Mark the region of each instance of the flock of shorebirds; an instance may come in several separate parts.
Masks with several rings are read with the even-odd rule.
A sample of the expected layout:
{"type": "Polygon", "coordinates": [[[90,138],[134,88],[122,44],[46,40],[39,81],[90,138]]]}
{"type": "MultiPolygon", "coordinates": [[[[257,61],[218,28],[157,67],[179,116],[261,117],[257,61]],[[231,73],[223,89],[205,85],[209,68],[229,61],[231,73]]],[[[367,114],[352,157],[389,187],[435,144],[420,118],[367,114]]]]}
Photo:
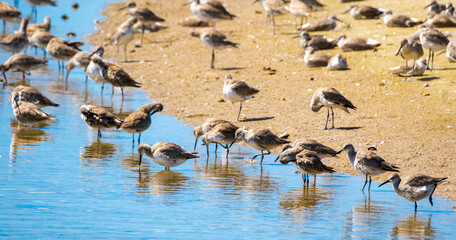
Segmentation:
{"type": "MultiPolygon", "coordinates": [[[[174,143],[159,142],[151,146],[140,143],[141,133],[150,128],[152,115],[163,110],[162,103],[154,102],[143,106],[122,120],[102,107],[91,105],[80,106],[81,117],[91,127],[97,130],[99,140],[102,136],[101,129],[116,128],[132,134],[133,148],[135,143],[134,135],[138,134],[139,167],[141,167],[142,156],[147,155],[156,163],[168,169],[179,165],[190,159],[199,157],[195,151],[200,136],[209,156],[209,144],[214,143],[216,150],[219,145],[226,149],[226,158],[228,159],[230,147],[235,143],[243,142],[249,146],[261,152],[253,156],[251,161],[261,156],[260,165],[273,148],[283,147],[276,160],[283,164],[291,163],[301,172],[304,183],[309,184],[309,175],[336,172],[321,161],[325,157],[333,157],[345,150],[351,164],[359,174],[365,176],[363,191],[367,184],[370,192],[371,177],[387,172],[399,172],[398,167],[386,161],[376,153],[375,148],[357,152],[352,144],[345,145],[339,152],[314,140],[303,139],[292,142],[287,140],[288,134],[278,136],[267,128],[240,128],[230,121],[219,119],[207,119],[201,125],[194,128],[195,142],[193,153],[174,143]]],[[[33,70],[47,64],[46,53],[57,60],[61,76],[68,80],[68,74],[76,67],[84,71],[87,77],[103,85],[107,83],[112,84],[112,95],[115,87],[120,87],[124,99],[123,87],[140,87],[141,83],[137,82],[120,66],[103,59],[104,48],[100,47],[91,53],[79,49],[85,42],[72,42],[57,37],[49,33],[51,26],[51,19],[47,16],[41,24],[29,24],[29,18],[22,18],[20,27],[15,33],[7,35],[0,40],[0,49],[14,54],[5,63],[0,65],[3,76],[2,81],[7,84],[6,71],[11,70],[21,72],[23,79],[33,70]],[[36,58],[20,52],[30,46],[44,50],[43,58],[36,58]]],[[[405,65],[391,71],[404,77],[421,75],[427,69],[432,70],[434,53],[446,49],[446,56],[451,61],[456,61],[456,46],[445,35],[433,27],[456,26],[456,15],[451,3],[444,5],[433,2],[427,6],[429,15],[426,22],[384,9],[369,6],[353,5],[346,10],[354,19],[377,19],[383,16],[383,21],[387,27],[411,27],[421,24],[414,34],[402,41],[396,55],[400,55],[406,61],[405,65]],[[429,49],[428,60],[421,58],[424,54],[423,47],[429,49]]],[[[337,21],[344,22],[334,15],[328,18],[307,22],[311,13],[325,7],[316,0],[292,0],[289,4],[282,0],[255,0],[261,3],[267,15],[267,23],[272,22],[273,34],[275,34],[275,16],[290,13],[295,17],[296,29],[301,32],[296,37],[301,37],[300,44],[304,49],[304,61],[308,67],[326,67],[331,70],[349,70],[346,59],[340,54],[335,56],[319,53],[318,50],[333,48],[337,46],[344,51],[358,51],[374,49],[382,43],[371,39],[355,38],[342,35],[336,39],[330,39],[323,36],[311,36],[308,32],[334,30],[337,26],[337,21]]],[[[184,4],[190,4],[190,10],[197,18],[184,21],[183,25],[195,27],[208,27],[190,30],[191,36],[198,37],[202,43],[212,49],[210,69],[214,68],[215,49],[235,48],[240,45],[230,41],[225,34],[215,30],[215,22],[222,20],[231,20],[237,17],[228,11],[221,3],[215,0],[190,0],[184,4]]],[[[133,40],[135,33],[141,33],[140,45],[146,31],[157,31],[167,27],[157,22],[166,21],[149,9],[130,2],[119,10],[128,9],[130,17],[111,35],[111,42],[118,48],[123,47],[125,61],[127,61],[127,45],[133,40]]],[[[28,125],[56,117],[42,111],[40,107],[59,106],[33,87],[20,85],[11,92],[10,100],[14,114],[19,122],[28,125]]],[[[417,208],[416,202],[428,197],[432,206],[432,196],[438,184],[442,183],[446,178],[436,178],[423,175],[415,175],[403,180],[396,173],[383,183],[391,182],[395,191],[401,196],[415,203],[415,212],[417,208]]],[[[334,109],[338,108],[347,112],[351,109],[356,109],[353,103],[334,88],[326,87],[317,89],[312,98],[310,107],[313,112],[317,112],[324,107],[328,110],[324,129],[328,129],[329,119],[334,129],[334,109]]],[[[231,75],[226,75],[222,94],[228,102],[240,104],[237,120],[238,122],[243,102],[253,97],[260,91],[241,80],[234,80],[231,75]]],[[[0,17],[3,21],[4,31],[6,22],[17,22],[21,15],[17,8],[0,1],[0,17]]],[[[57,4],[52,0],[25,0],[33,7],[32,14],[36,14],[36,6],[57,4]]]]}

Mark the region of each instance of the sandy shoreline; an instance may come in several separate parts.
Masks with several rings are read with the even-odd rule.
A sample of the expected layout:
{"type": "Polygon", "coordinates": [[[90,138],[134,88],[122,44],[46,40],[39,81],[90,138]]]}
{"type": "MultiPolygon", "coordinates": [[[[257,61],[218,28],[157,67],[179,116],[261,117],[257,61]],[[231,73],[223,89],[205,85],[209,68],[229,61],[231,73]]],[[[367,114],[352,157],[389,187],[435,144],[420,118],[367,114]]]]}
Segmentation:
{"type": "MultiPolygon", "coordinates": [[[[402,59],[394,55],[402,39],[415,32],[414,28],[406,29],[388,28],[378,20],[355,21],[348,15],[339,15],[342,19],[350,24],[350,28],[339,26],[337,31],[315,33],[334,38],[341,34],[367,37],[383,42],[377,51],[343,52],[338,48],[324,52],[334,54],[340,53],[348,59],[349,71],[330,72],[323,68],[310,69],[305,66],[302,57],[297,57],[302,50],[297,39],[292,39],[294,20],[291,15],[277,17],[277,35],[268,35],[273,29],[264,26],[265,14],[260,4],[251,5],[251,1],[224,1],[225,6],[240,18],[230,22],[219,22],[216,29],[227,34],[229,39],[242,45],[239,49],[216,51],[215,70],[208,70],[211,52],[198,39],[190,36],[190,28],[180,27],[179,22],[192,15],[188,6],[182,6],[183,1],[177,1],[172,5],[169,1],[154,0],[148,5],[145,0],[135,0],[139,4],[144,4],[161,17],[165,18],[168,29],[155,33],[146,34],[146,42],[141,48],[135,48],[133,40],[128,46],[130,63],[120,63],[132,76],[144,84],[143,88],[152,99],[163,102],[165,109],[163,113],[175,116],[188,124],[197,125],[209,116],[235,121],[239,105],[221,101],[224,75],[228,73],[235,79],[242,79],[261,90],[257,96],[243,105],[242,117],[249,119],[236,125],[251,127],[270,127],[276,133],[288,132],[292,140],[302,138],[312,138],[338,150],[347,143],[352,143],[359,150],[373,145],[377,147],[379,155],[400,167],[402,176],[420,172],[437,177],[449,176],[448,182],[437,189],[437,195],[456,200],[456,117],[456,85],[454,75],[456,66],[445,59],[444,54],[436,56],[434,65],[437,69],[411,82],[403,82],[401,78],[389,74],[387,69],[404,64],[402,59]],[[314,114],[309,107],[311,95],[318,87],[335,87],[359,108],[349,115],[341,111],[335,111],[335,127],[356,128],[352,130],[337,129],[323,132],[326,110],[314,114]],[[264,68],[277,69],[276,75],[268,75],[264,68]]],[[[119,14],[117,9],[125,3],[114,3],[102,13],[108,18],[99,24],[97,33],[88,37],[94,45],[105,45],[107,59],[116,59],[116,49],[109,44],[108,35],[129,16],[124,12],[119,14]]],[[[402,12],[424,19],[426,15],[422,5],[412,6],[408,9],[393,0],[381,1],[371,1],[364,3],[378,7],[394,9],[402,8],[402,12]]],[[[326,2],[326,11],[313,13],[312,19],[340,13],[350,5],[331,0],[326,2]]],[[[338,171],[356,175],[345,154],[338,158],[328,159],[327,163],[338,171]]],[[[380,181],[388,178],[388,173],[374,179],[380,181]]],[[[452,32],[456,29],[442,29],[443,32],[452,32]]]]}

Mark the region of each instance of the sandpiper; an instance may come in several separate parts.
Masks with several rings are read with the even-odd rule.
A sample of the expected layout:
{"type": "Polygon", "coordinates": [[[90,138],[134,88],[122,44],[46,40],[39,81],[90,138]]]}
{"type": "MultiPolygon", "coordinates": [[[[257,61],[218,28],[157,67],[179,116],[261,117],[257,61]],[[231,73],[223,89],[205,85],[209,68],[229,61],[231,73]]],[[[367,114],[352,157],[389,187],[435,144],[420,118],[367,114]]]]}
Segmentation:
{"type": "Polygon", "coordinates": [[[440,51],[446,49],[449,42],[449,41],[446,36],[439,31],[435,29],[431,28],[426,28],[420,33],[419,38],[421,43],[423,47],[428,48],[429,50],[428,64],[430,65],[430,70],[434,69],[433,68],[434,53],[438,51],[440,51]],[[431,59],[432,56],[432,61],[431,59]]]}
{"type": "Polygon", "coordinates": [[[87,76],[91,79],[98,83],[102,83],[101,92],[101,96],[104,88],[104,84],[107,83],[102,73],[102,69],[103,69],[102,65],[96,63],[96,62],[100,62],[103,60],[102,57],[104,52],[104,48],[102,47],[98,47],[94,52],[89,55],[89,57],[91,60],[88,65],[86,71],[87,76]]]}
{"type": "Polygon", "coordinates": [[[383,21],[386,26],[391,27],[412,27],[419,24],[423,23],[423,21],[419,19],[415,18],[411,18],[407,16],[398,13],[394,13],[390,10],[384,13],[383,21]]]}
{"type": "Polygon", "coordinates": [[[430,14],[435,13],[433,14],[438,14],[445,10],[446,9],[446,5],[442,3],[441,4],[436,2],[437,1],[432,1],[432,2],[424,7],[424,9],[428,8],[427,13],[430,14]]]}
{"type": "Polygon", "coordinates": [[[341,54],[337,54],[337,55],[331,57],[328,62],[327,69],[330,70],[347,70],[349,69],[346,58],[343,58],[341,54]]]}
{"type": "Polygon", "coordinates": [[[391,182],[393,188],[396,193],[409,201],[415,203],[415,213],[417,210],[417,202],[425,198],[429,197],[429,201],[432,207],[433,205],[432,196],[437,186],[447,179],[447,177],[441,178],[437,178],[419,174],[413,175],[408,177],[403,181],[397,173],[392,175],[389,179],[378,186],[379,187],[387,183],[391,182]]]}
{"type": "MultiPolygon", "coordinates": [[[[69,73],[76,67],[77,67],[85,72],[86,72],[88,66],[91,60],[90,59],[90,53],[86,51],[81,51],[77,53],[69,60],[65,66],[65,68],[67,71],[66,78],[64,79],[68,80],[69,73]]],[[[86,76],[86,83],[87,81],[87,74],[86,76]]]]}
{"type": "Polygon", "coordinates": [[[275,33],[275,16],[286,14],[288,12],[286,8],[283,0],[255,0],[254,3],[258,2],[262,2],[261,3],[267,14],[267,24],[269,23],[269,19],[272,18],[273,26],[273,36],[275,33]]]}
{"type": "Polygon", "coordinates": [[[32,103],[40,107],[52,106],[56,107],[60,105],[52,101],[41,93],[36,87],[20,85],[13,89],[11,93],[10,98],[10,103],[13,104],[14,100],[14,98],[17,98],[17,101],[23,101],[32,103]]]}
{"type": "Polygon", "coordinates": [[[327,87],[323,87],[316,90],[312,98],[310,106],[313,112],[318,112],[322,107],[326,107],[328,110],[326,122],[324,129],[327,129],[327,125],[329,118],[329,113],[331,109],[332,121],[332,130],[334,127],[334,115],[333,108],[339,108],[343,110],[348,113],[349,113],[348,109],[356,109],[352,102],[347,99],[340,93],[336,89],[327,87]]]}
{"type": "Polygon", "coordinates": [[[295,26],[296,30],[298,28],[298,23],[297,19],[299,16],[300,20],[300,24],[299,26],[302,26],[304,18],[306,19],[305,23],[306,21],[307,23],[307,19],[310,15],[310,10],[309,8],[303,0],[291,0],[291,2],[288,8],[286,7],[289,12],[294,16],[295,20],[295,26]]]}
{"type": "Polygon", "coordinates": [[[314,175],[314,185],[315,183],[317,174],[327,173],[331,173],[336,172],[330,167],[325,165],[321,160],[318,153],[313,151],[307,150],[298,146],[296,147],[290,148],[280,153],[276,161],[279,160],[281,164],[287,165],[290,161],[296,168],[296,169],[302,173],[302,178],[304,183],[309,183],[309,174],[314,175]]]}
{"type": "Polygon", "coordinates": [[[289,141],[279,137],[270,130],[266,128],[260,128],[248,129],[244,128],[240,128],[236,131],[234,141],[228,146],[230,147],[239,139],[241,139],[249,146],[257,150],[261,151],[261,154],[257,154],[252,157],[251,161],[253,161],[256,157],[261,156],[261,160],[260,165],[263,161],[264,155],[269,155],[271,150],[284,144],[290,143],[289,141]],[[264,153],[265,150],[268,153],[264,153]]]}
{"type": "Polygon", "coordinates": [[[305,64],[309,67],[311,68],[318,67],[325,67],[328,65],[328,61],[330,60],[332,56],[330,54],[326,54],[319,52],[315,52],[315,51],[312,47],[308,47],[305,51],[304,60],[305,64]]]}
{"type": "Polygon", "coordinates": [[[342,51],[360,51],[373,49],[381,45],[381,43],[375,40],[362,38],[352,37],[348,37],[345,35],[340,35],[337,41],[337,44],[342,51]]]}
{"type": "Polygon", "coordinates": [[[355,19],[378,19],[385,11],[384,9],[376,8],[371,6],[359,5],[351,5],[349,9],[344,12],[345,13],[351,12],[350,13],[350,15],[355,19]]]}
{"type": "Polygon", "coordinates": [[[428,15],[426,23],[431,26],[438,28],[447,27],[454,27],[456,26],[456,22],[453,21],[452,17],[448,16],[446,13],[442,12],[438,14],[436,14],[432,13],[428,15]]]}
{"type": "Polygon", "coordinates": [[[7,52],[16,53],[21,51],[27,47],[28,43],[28,38],[26,32],[28,24],[28,20],[27,18],[23,18],[21,22],[20,30],[13,34],[7,36],[0,40],[0,49],[1,49],[7,52]]]}
{"type": "Polygon", "coordinates": [[[37,13],[37,6],[47,6],[45,5],[57,6],[57,2],[53,0],[26,0],[27,3],[32,6],[32,17],[33,15],[36,21],[37,13]]]}
{"type": "Polygon", "coordinates": [[[133,29],[134,33],[141,33],[144,31],[152,32],[156,32],[168,28],[168,26],[157,22],[151,22],[153,23],[147,22],[138,21],[138,22],[133,25],[133,29]]]}
{"type": "Polygon", "coordinates": [[[259,90],[248,85],[244,81],[240,80],[233,80],[231,76],[232,75],[227,74],[225,77],[224,85],[223,90],[223,95],[229,102],[233,104],[238,102],[240,103],[240,107],[236,121],[239,121],[239,117],[242,109],[242,103],[245,101],[254,97],[253,95],[258,94],[259,90]]]}
{"type": "Polygon", "coordinates": [[[415,62],[414,68],[412,69],[409,66],[413,64],[412,62],[407,63],[407,64],[396,67],[390,68],[390,73],[396,75],[397,75],[405,77],[412,76],[412,72],[413,70],[413,76],[422,76],[427,68],[428,68],[426,58],[421,58],[416,61],[414,59],[413,62],[415,62]]]}
{"type": "Polygon", "coordinates": [[[236,17],[236,16],[228,12],[225,8],[220,2],[212,0],[208,1],[196,0],[191,0],[185,3],[187,4],[191,3],[190,9],[192,13],[198,17],[202,21],[211,23],[215,29],[215,22],[222,20],[231,20],[236,17]]]}
{"type": "Polygon", "coordinates": [[[5,34],[6,21],[7,22],[16,22],[20,16],[20,11],[16,8],[5,2],[0,2],[0,19],[4,20],[3,21],[3,34],[5,34]]]}
{"type": "Polygon", "coordinates": [[[122,123],[122,121],[111,113],[102,107],[91,105],[83,105],[80,107],[81,117],[91,128],[97,129],[98,133],[97,137],[99,140],[102,136],[101,129],[119,127],[122,123]]]}
{"type": "Polygon", "coordinates": [[[190,32],[191,36],[196,37],[198,37],[201,41],[201,42],[212,49],[212,53],[210,69],[214,69],[214,65],[215,57],[214,49],[221,49],[233,47],[236,48],[240,45],[231,41],[222,33],[209,28],[210,29],[197,29],[199,30],[194,29],[190,32]]]}
{"type": "Polygon", "coordinates": [[[144,144],[140,144],[138,147],[138,151],[140,155],[139,162],[139,167],[141,168],[142,159],[142,155],[146,155],[152,159],[156,163],[162,166],[165,166],[165,170],[169,170],[170,167],[174,167],[180,165],[184,163],[189,159],[194,159],[200,157],[196,153],[192,153],[186,150],[182,147],[178,145],[173,143],[163,142],[159,142],[151,146],[144,144]]]}
{"type": "Polygon", "coordinates": [[[12,56],[4,63],[4,67],[3,71],[14,70],[21,72],[23,77],[23,80],[25,80],[25,74],[30,75],[29,71],[34,70],[43,66],[47,64],[47,60],[40,59],[21,53],[22,54],[17,54],[12,56]]]}
{"type": "Polygon", "coordinates": [[[56,36],[48,32],[41,30],[37,30],[29,37],[29,41],[32,46],[42,49],[43,53],[44,59],[46,59],[46,49],[48,44],[50,40],[56,37],[56,36]]]}
{"type": "Polygon", "coordinates": [[[151,124],[151,117],[154,113],[159,112],[163,110],[163,106],[160,102],[155,102],[144,105],[128,116],[118,128],[119,129],[123,130],[128,133],[132,133],[133,135],[132,142],[134,147],[134,134],[137,133],[139,134],[138,140],[138,144],[140,144],[140,139],[142,131],[143,132],[149,128],[151,124]]]}
{"type": "Polygon", "coordinates": [[[27,34],[29,37],[32,36],[35,31],[40,30],[44,31],[49,32],[51,27],[51,18],[48,16],[47,15],[44,19],[42,24],[29,24],[27,28],[27,34]]]}
{"type": "Polygon", "coordinates": [[[215,118],[209,118],[209,119],[204,120],[202,124],[198,126],[193,129],[193,133],[195,137],[194,152],[196,149],[197,143],[199,138],[208,132],[217,125],[223,123],[229,123],[229,121],[215,118]]]}
{"type": "Polygon", "coordinates": [[[59,70],[64,70],[65,65],[64,62],[69,60],[76,54],[80,51],[82,51],[78,48],[83,45],[84,45],[84,42],[70,42],[64,39],[59,38],[55,37],[50,40],[46,48],[46,50],[52,58],[53,57],[58,62],[59,70]]]}
{"type": "Polygon", "coordinates": [[[307,32],[314,31],[327,31],[334,30],[336,27],[336,21],[339,21],[345,23],[339,19],[334,15],[333,15],[327,19],[322,19],[318,20],[308,23],[304,24],[300,29],[303,31],[309,31],[307,32]]]}
{"type": "Polygon", "coordinates": [[[328,157],[332,157],[338,154],[337,151],[325,145],[324,145],[317,141],[312,139],[298,139],[293,142],[293,143],[285,145],[282,149],[281,153],[282,152],[290,148],[302,148],[317,153],[319,158],[328,157]]]}
{"type": "Polygon", "coordinates": [[[301,36],[300,43],[301,47],[305,50],[306,48],[311,47],[316,51],[318,50],[331,49],[335,47],[336,43],[336,39],[330,39],[323,36],[310,36],[309,32],[304,31],[299,34],[300,35],[294,36],[296,37],[301,36]]]}
{"type": "Polygon", "coordinates": [[[36,105],[32,103],[23,101],[19,101],[19,94],[14,94],[16,95],[11,96],[12,102],[11,104],[13,109],[13,112],[17,120],[22,123],[27,124],[32,124],[40,122],[46,120],[50,120],[54,119],[55,116],[48,114],[43,111],[36,105]]]}
{"type": "Polygon", "coordinates": [[[133,27],[136,22],[137,22],[137,18],[134,17],[130,17],[129,19],[118,27],[116,31],[112,36],[111,38],[111,42],[117,47],[117,57],[118,59],[120,45],[124,45],[124,59],[126,63],[127,61],[127,45],[132,39],[133,41],[134,33],[133,27]]]}
{"type": "Polygon", "coordinates": [[[449,42],[447,46],[446,57],[450,62],[456,62],[456,44],[455,39],[449,39],[449,42]]]}
{"type": "MultiPolygon", "coordinates": [[[[423,49],[421,45],[421,44],[416,41],[411,41],[407,39],[403,39],[401,43],[400,48],[397,50],[396,55],[400,54],[403,59],[405,59],[405,69],[408,69],[408,60],[412,59],[413,61],[412,71],[411,76],[411,80],[413,80],[415,65],[416,60],[422,57],[423,55],[423,49]]],[[[407,74],[405,74],[404,82],[405,81],[407,80],[407,74]]]]}
{"type": "Polygon", "coordinates": [[[207,155],[209,158],[209,145],[210,143],[214,143],[216,144],[215,153],[216,154],[218,144],[222,146],[222,147],[226,149],[226,157],[228,160],[229,150],[229,145],[234,141],[235,135],[236,132],[239,127],[229,122],[224,122],[226,123],[221,123],[217,125],[205,134],[203,135],[202,140],[207,149],[207,155]],[[225,144],[225,146],[222,145],[225,144]]]}
{"type": "Polygon", "coordinates": [[[370,191],[371,181],[372,181],[371,177],[376,176],[380,174],[388,171],[395,172],[399,172],[398,167],[385,161],[385,160],[376,154],[372,149],[365,151],[356,152],[354,146],[351,144],[346,144],[338,153],[343,151],[347,151],[347,155],[349,160],[351,164],[359,174],[361,174],[366,177],[364,185],[362,189],[363,192],[369,177],[369,184],[368,191],[370,191]]]}
{"type": "MultiPolygon", "coordinates": [[[[142,22],[146,23],[151,22],[161,22],[165,21],[164,19],[159,17],[153,12],[149,9],[145,7],[139,6],[134,2],[130,2],[125,6],[119,9],[120,10],[127,8],[128,8],[129,13],[132,17],[137,19],[142,22]]],[[[140,43],[142,44],[143,42],[143,38],[145,30],[145,25],[142,26],[142,27],[140,43]]]]}

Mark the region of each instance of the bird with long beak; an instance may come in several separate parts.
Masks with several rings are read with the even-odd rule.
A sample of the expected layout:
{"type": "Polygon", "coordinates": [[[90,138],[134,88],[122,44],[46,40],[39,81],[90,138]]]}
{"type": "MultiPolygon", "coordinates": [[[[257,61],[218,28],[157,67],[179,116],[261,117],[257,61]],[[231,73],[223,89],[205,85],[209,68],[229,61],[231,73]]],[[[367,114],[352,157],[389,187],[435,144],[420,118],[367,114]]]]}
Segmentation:
{"type": "Polygon", "coordinates": [[[173,143],[163,142],[159,142],[151,146],[144,144],[140,144],[138,147],[138,151],[140,155],[139,160],[139,168],[141,168],[142,158],[143,155],[146,155],[152,159],[156,163],[162,166],[165,166],[165,170],[169,170],[170,167],[174,167],[185,163],[188,159],[192,159],[199,158],[198,153],[192,153],[186,150],[182,147],[178,145],[173,143]]]}
{"type": "Polygon", "coordinates": [[[256,0],[252,3],[254,4],[257,2],[261,2],[262,5],[267,14],[267,18],[266,22],[267,26],[269,23],[269,19],[272,18],[273,27],[273,31],[272,35],[275,35],[275,16],[282,15],[288,13],[288,11],[283,0],[256,0]]]}
{"type": "Polygon", "coordinates": [[[127,21],[123,23],[118,27],[116,31],[111,37],[111,42],[116,46],[117,50],[117,60],[118,58],[120,45],[123,45],[124,51],[124,61],[128,63],[127,56],[127,46],[130,41],[133,40],[134,35],[134,31],[133,27],[135,23],[137,23],[138,19],[134,17],[130,17],[127,21]]]}
{"type": "Polygon", "coordinates": [[[13,112],[15,116],[18,121],[27,125],[28,124],[32,124],[47,120],[52,120],[56,117],[41,110],[38,106],[33,103],[24,101],[20,101],[20,97],[18,93],[14,94],[16,95],[11,96],[10,100],[11,99],[13,99],[11,103],[13,110],[13,112]]]}
{"type": "Polygon", "coordinates": [[[396,173],[387,180],[379,185],[378,187],[380,187],[387,183],[391,183],[394,190],[398,195],[406,199],[411,202],[415,202],[415,213],[417,210],[417,202],[425,198],[429,197],[429,201],[431,206],[433,206],[432,196],[434,192],[438,185],[444,182],[448,177],[440,178],[436,178],[424,175],[419,174],[408,177],[402,181],[401,177],[396,173]]]}
{"type": "Polygon", "coordinates": [[[90,61],[87,67],[86,72],[87,76],[91,79],[98,83],[102,83],[101,92],[101,96],[102,96],[104,88],[104,84],[107,83],[102,73],[102,66],[96,63],[102,60],[102,57],[104,53],[104,48],[102,47],[98,47],[95,51],[91,53],[88,57],[90,61]]]}
{"type": "Polygon", "coordinates": [[[215,22],[223,20],[231,20],[236,17],[236,16],[227,11],[223,5],[219,2],[215,0],[189,0],[183,5],[191,4],[190,9],[192,13],[198,17],[201,21],[208,22],[215,28],[215,22]]]}
{"type": "Polygon", "coordinates": [[[257,150],[261,151],[261,154],[257,154],[252,157],[251,161],[253,161],[256,157],[261,156],[261,160],[260,164],[262,164],[265,155],[269,155],[271,150],[284,144],[290,143],[290,141],[280,137],[275,134],[270,130],[266,128],[260,128],[248,129],[244,128],[239,128],[235,133],[235,138],[229,146],[229,149],[238,139],[242,139],[248,146],[257,150]],[[264,153],[265,150],[268,153],[264,153]]]}
{"type": "Polygon", "coordinates": [[[222,123],[217,125],[205,134],[203,135],[202,140],[207,149],[207,155],[209,158],[209,147],[208,147],[210,143],[216,143],[215,154],[217,154],[217,146],[219,145],[226,149],[226,157],[228,160],[229,150],[229,144],[231,144],[234,140],[236,131],[240,128],[229,122],[225,122],[227,123],[222,123]]]}
{"type": "MultiPolygon", "coordinates": [[[[399,48],[396,53],[396,56],[400,54],[402,58],[406,60],[405,67],[407,71],[408,65],[407,67],[408,60],[412,59],[413,61],[411,80],[413,80],[415,65],[416,60],[420,58],[424,54],[423,51],[422,45],[416,41],[411,41],[407,39],[403,39],[399,48]]],[[[405,75],[404,80],[405,82],[407,79],[407,75],[405,75]]]]}
{"type": "Polygon", "coordinates": [[[216,126],[222,123],[230,123],[229,121],[215,118],[210,118],[203,121],[203,123],[201,125],[197,126],[193,129],[193,133],[195,137],[194,152],[196,149],[197,144],[199,137],[200,137],[204,135],[216,126]]]}
{"type": "Polygon", "coordinates": [[[30,74],[29,70],[35,70],[44,66],[47,64],[47,60],[39,59],[28,55],[23,53],[22,53],[11,56],[3,65],[4,67],[1,71],[5,72],[11,69],[13,71],[17,71],[22,73],[22,79],[25,80],[25,76],[30,74]]]}

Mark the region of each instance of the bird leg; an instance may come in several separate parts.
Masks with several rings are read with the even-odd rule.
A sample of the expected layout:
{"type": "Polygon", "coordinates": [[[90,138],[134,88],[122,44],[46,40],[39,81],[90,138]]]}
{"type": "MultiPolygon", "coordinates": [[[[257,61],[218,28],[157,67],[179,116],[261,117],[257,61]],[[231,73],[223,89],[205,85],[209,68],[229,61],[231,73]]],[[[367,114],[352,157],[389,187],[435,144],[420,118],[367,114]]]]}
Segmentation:
{"type": "Polygon", "coordinates": [[[417,203],[415,201],[415,212],[417,212],[417,203]]]}
{"type": "Polygon", "coordinates": [[[211,64],[210,69],[214,69],[214,65],[215,57],[214,49],[212,49],[212,51],[211,64]]]}
{"type": "MultiPolygon", "coordinates": [[[[431,62],[430,63],[431,57],[431,49],[429,49],[429,54],[427,63],[430,64],[431,62]]],[[[433,69],[429,67],[429,64],[427,68],[428,70],[432,70],[433,69]]]]}
{"type": "Polygon", "coordinates": [[[322,130],[326,130],[327,129],[327,125],[329,118],[330,112],[328,107],[327,110],[327,117],[325,125],[325,128],[322,130]]]}
{"type": "Polygon", "coordinates": [[[415,64],[416,60],[414,59],[412,67],[412,70],[411,81],[413,81],[414,71],[415,64]]]}
{"type": "Polygon", "coordinates": [[[262,150],[262,155],[260,164],[262,165],[263,160],[264,156],[265,155],[269,155],[270,153],[270,151],[269,150],[265,150],[268,152],[265,154],[264,155],[262,150]]]}
{"type": "Polygon", "coordinates": [[[127,44],[125,44],[124,47],[124,54],[125,62],[128,62],[127,57],[127,44]]]}
{"type": "Polygon", "coordinates": [[[306,182],[306,175],[302,173],[302,178],[304,185],[306,182]]]}
{"type": "Polygon", "coordinates": [[[273,31],[272,35],[275,35],[275,18],[276,17],[272,16],[273,27],[273,31]]]}
{"type": "Polygon", "coordinates": [[[434,51],[432,51],[432,58],[431,71],[433,70],[433,66],[434,56],[434,51]]]}
{"type": "Polygon", "coordinates": [[[316,184],[316,175],[314,175],[314,187],[316,184]]]}
{"type": "MultiPolygon", "coordinates": [[[[224,147],[226,150],[226,158],[228,161],[229,152],[229,148],[227,143],[225,147],[224,147]]],[[[223,146],[223,145],[222,144],[222,146],[223,146]]]]}
{"type": "Polygon", "coordinates": [[[242,100],[240,103],[240,108],[238,113],[237,120],[235,121],[239,122],[239,118],[242,108],[242,100]]]}
{"type": "Polygon", "coordinates": [[[433,203],[432,196],[437,186],[437,184],[434,184],[434,188],[431,193],[429,197],[429,201],[431,205],[432,207],[433,205],[433,203]]]}
{"type": "Polygon", "coordinates": [[[134,146],[134,134],[133,132],[132,140],[133,148],[134,146]]]}
{"type": "Polygon", "coordinates": [[[334,114],[332,106],[331,108],[332,122],[332,128],[330,129],[334,129],[335,128],[334,125],[334,114]]]}
{"type": "Polygon", "coordinates": [[[363,187],[362,190],[364,193],[364,189],[368,181],[368,175],[366,174],[365,182],[363,187]]]}
{"type": "Polygon", "coordinates": [[[252,157],[251,162],[253,162],[253,160],[257,157],[261,155],[263,155],[263,151],[261,151],[261,154],[256,154],[252,157]]]}
{"type": "Polygon", "coordinates": [[[139,132],[138,141],[138,147],[140,144],[141,132],[140,134],[139,132]]]}
{"type": "Polygon", "coordinates": [[[214,154],[217,155],[218,145],[219,144],[215,143],[215,149],[214,154]]]}
{"type": "Polygon", "coordinates": [[[98,141],[102,136],[101,131],[102,130],[98,129],[98,133],[97,137],[98,141]]]}
{"type": "Polygon", "coordinates": [[[111,100],[113,98],[114,90],[114,86],[112,86],[112,91],[111,100]]]}
{"type": "Polygon", "coordinates": [[[405,67],[405,74],[404,81],[407,81],[407,77],[408,67],[408,62],[406,58],[405,62],[406,60],[405,67]]]}
{"type": "Polygon", "coordinates": [[[4,19],[3,22],[3,30],[2,34],[5,35],[5,31],[6,23],[4,19]]]}
{"type": "Polygon", "coordinates": [[[206,145],[207,152],[207,156],[209,159],[209,144],[204,144],[206,145]]]}
{"type": "Polygon", "coordinates": [[[122,102],[124,100],[124,96],[123,87],[119,87],[121,88],[122,98],[122,102]]]}
{"type": "Polygon", "coordinates": [[[371,176],[369,176],[369,181],[368,192],[370,192],[371,183],[372,181],[371,176]]]}
{"type": "Polygon", "coordinates": [[[69,76],[70,71],[67,71],[66,78],[65,76],[65,81],[67,81],[69,76]]]}
{"type": "Polygon", "coordinates": [[[118,61],[119,57],[119,47],[117,44],[116,49],[116,58],[118,61]]]}
{"type": "Polygon", "coordinates": [[[145,30],[145,26],[143,23],[142,27],[141,32],[140,44],[142,45],[143,43],[143,38],[145,30]]]}

